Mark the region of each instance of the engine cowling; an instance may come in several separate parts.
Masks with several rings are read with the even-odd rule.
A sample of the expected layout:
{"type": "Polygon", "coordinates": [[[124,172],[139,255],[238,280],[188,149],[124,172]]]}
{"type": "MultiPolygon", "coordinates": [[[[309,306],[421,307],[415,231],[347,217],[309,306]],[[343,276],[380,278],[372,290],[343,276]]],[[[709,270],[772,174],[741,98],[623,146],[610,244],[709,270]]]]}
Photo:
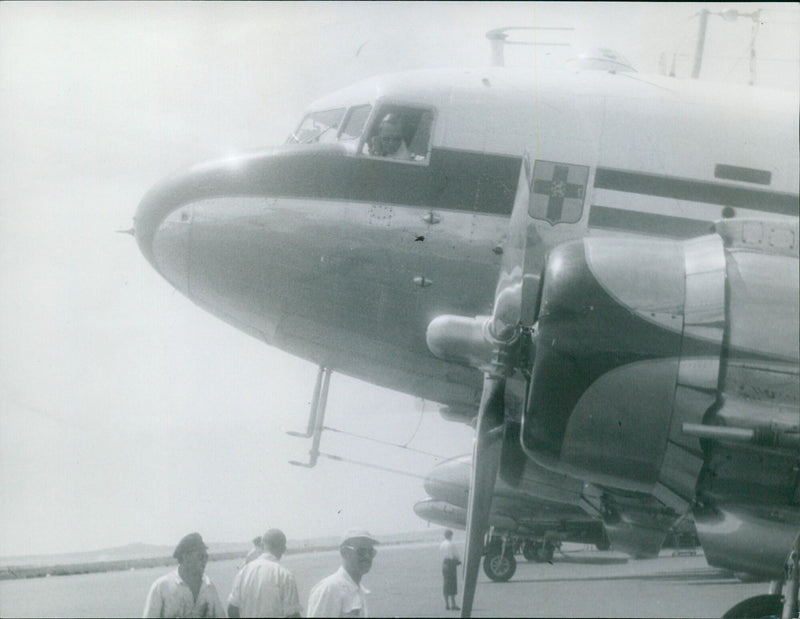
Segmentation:
{"type": "Polygon", "coordinates": [[[718,234],[685,241],[601,237],[588,238],[558,246],[549,256],[543,277],[529,396],[523,419],[522,445],[531,456],[596,483],[653,495],[668,505],[681,509],[691,500],[703,457],[698,439],[682,434],[682,423],[699,423],[716,400],[725,313],[725,252],[718,234]]]}
{"type": "MultiPolygon", "coordinates": [[[[800,528],[800,323],[799,227],[796,222],[735,219],[715,223],[715,233],[685,241],[596,236],[563,243],[551,251],[537,281],[534,261],[527,258],[536,235],[515,235],[517,259],[501,275],[493,316],[466,321],[441,316],[428,328],[429,347],[439,355],[478,366],[486,372],[526,378],[529,388],[518,415],[505,411],[506,430],[521,421],[519,446],[540,465],[599,487],[598,512],[605,514],[606,497],[646,499],[643,509],[615,500],[621,523],[658,523],[693,509],[698,534],[710,565],[773,576],[781,572],[786,552],[800,528]],[[527,280],[539,282],[538,295],[519,293],[527,280]]],[[[501,477],[517,484],[516,467],[500,466],[501,477]]],[[[503,445],[504,463],[522,461],[511,453],[509,442],[503,445]]],[[[512,219],[511,231],[529,229],[512,219]]]]}
{"type": "Polygon", "coordinates": [[[783,556],[800,524],[800,485],[796,471],[800,464],[798,404],[800,400],[798,302],[798,225],[748,220],[718,222],[717,233],[685,241],[590,238],[562,245],[552,252],[544,269],[533,347],[530,387],[523,413],[521,440],[524,451],[541,463],[605,487],[648,494],[680,513],[692,502],[701,540],[712,564],[740,570],[773,574],[781,570],[783,556]],[[767,547],[758,535],[745,533],[770,529],[772,544],[767,547]]]}

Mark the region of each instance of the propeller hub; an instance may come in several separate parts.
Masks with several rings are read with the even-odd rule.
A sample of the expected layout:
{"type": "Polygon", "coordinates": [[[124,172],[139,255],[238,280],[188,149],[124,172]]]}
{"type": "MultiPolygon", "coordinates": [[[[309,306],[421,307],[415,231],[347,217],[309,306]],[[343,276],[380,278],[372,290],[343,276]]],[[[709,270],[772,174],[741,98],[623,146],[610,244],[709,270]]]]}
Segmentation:
{"type": "Polygon", "coordinates": [[[519,330],[502,330],[499,338],[492,327],[494,322],[491,316],[478,316],[473,318],[451,315],[444,315],[436,318],[429,324],[426,337],[429,350],[436,356],[444,360],[475,368],[495,376],[506,375],[509,370],[513,371],[514,357],[511,353],[513,346],[519,339],[519,330]]]}

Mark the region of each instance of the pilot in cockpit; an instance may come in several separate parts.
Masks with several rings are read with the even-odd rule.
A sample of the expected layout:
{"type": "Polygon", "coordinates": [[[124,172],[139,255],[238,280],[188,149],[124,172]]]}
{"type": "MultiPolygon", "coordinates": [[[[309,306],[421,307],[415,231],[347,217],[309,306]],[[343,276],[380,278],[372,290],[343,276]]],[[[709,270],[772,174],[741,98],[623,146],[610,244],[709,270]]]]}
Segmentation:
{"type": "Polygon", "coordinates": [[[379,134],[373,137],[370,147],[370,155],[385,157],[402,160],[415,160],[414,156],[408,149],[403,136],[403,124],[401,119],[398,115],[390,113],[383,118],[379,126],[379,134]]]}

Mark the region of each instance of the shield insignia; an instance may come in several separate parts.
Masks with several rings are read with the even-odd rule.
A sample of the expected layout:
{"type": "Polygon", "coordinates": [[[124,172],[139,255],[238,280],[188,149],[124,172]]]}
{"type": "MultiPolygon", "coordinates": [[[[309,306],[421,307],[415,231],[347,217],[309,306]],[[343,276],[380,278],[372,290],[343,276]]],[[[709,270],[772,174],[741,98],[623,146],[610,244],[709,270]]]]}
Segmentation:
{"type": "Polygon", "coordinates": [[[547,221],[551,224],[562,223],[575,223],[579,221],[582,215],[586,188],[590,167],[578,165],[536,160],[534,166],[530,189],[529,206],[528,210],[530,217],[547,221]]]}

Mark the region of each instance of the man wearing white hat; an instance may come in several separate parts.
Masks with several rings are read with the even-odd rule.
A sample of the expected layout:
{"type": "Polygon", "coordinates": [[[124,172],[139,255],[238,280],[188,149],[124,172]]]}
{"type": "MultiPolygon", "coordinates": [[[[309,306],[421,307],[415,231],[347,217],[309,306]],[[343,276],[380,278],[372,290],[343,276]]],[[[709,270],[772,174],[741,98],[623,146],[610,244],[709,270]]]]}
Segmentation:
{"type": "Polygon", "coordinates": [[[376,552],[375,545],[380,543],[367,531],[362,529],[350,529],[343,536],[340,546],[342,562],[338,570],[315,585],[310,594],[308,604],[308,617],[368,617],[366,598],[367,591],[361,583],[362,576],[370,571],[376,552]]]}

